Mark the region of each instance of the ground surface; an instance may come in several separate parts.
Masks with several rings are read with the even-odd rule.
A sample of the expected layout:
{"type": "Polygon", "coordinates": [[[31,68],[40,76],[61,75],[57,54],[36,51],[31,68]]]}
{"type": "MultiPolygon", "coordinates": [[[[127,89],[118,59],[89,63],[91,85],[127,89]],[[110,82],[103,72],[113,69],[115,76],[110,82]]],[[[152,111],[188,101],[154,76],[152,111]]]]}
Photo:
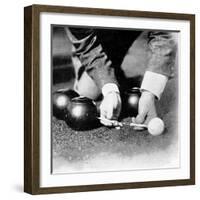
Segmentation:
{"type": "MultiPolygon", "coordinates": [[[[52,119],[52,135],[53,157],[53,166],[54,172],[60,173],[69,172],[102,171],[125,169],[151,168],[174,167],[178,167],[178,140],[177,123],[178,125],[177,116],[177,106],[176,89],[175,85],[176,79],[168,82],[167,91],[159,102],[156,103],[158,114],[164,121],[166,128],[164,134],[157,136],[152,136],[147,131],[137,132],[139,131],[134,131],[132,127],[125,126],[118,130],[114,128],[101,127],[90,131],[73,131],[63,120],[59,120],[54,117],[52,119]]],[[[130,122],[131,118],[127,118],[122,121],[130,122]]]]}

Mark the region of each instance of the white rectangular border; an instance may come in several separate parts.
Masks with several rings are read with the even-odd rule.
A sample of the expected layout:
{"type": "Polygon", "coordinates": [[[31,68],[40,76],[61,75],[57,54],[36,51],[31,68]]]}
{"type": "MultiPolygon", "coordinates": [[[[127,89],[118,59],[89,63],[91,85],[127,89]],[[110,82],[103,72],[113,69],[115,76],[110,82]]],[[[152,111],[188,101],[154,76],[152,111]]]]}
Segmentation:
{"type": "Polygon", "coordinates": [[[153,181],[183,179],[188,179],[190,175],[190,34],[190,26],[188,21],[180,20],[169,20],[145,18],[122,17],[100,16],[94,16],[74,14],[42,13],[41,12],[40,19],[40,97],[40,166],[40,187],[52,187],[65,186],[80,185],[101,184],[112,183],[135,182],[153,181]],[[178,128],[180,137],[179,146],[181,154],[180,163],[180,168],[176,169],[141,170],[133,171],[99,173],[73,174],[51,174],[51,109],[50,111],[51,105],[50,99],[51,93],[50,89],[51,85],[51,24],[65,25],[77,25],[98,26],[109,27],[126,28],[151,29],[176,30],[180,31],[179,46],[179,72],[179,116],[181,116],[179,119],[180,123],[178,128]]]}

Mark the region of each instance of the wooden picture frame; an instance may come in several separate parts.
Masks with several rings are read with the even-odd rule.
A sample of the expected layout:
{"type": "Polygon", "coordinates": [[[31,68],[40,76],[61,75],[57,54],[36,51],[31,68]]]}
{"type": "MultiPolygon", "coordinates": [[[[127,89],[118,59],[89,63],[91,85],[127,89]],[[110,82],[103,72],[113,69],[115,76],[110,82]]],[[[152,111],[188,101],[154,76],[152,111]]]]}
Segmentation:
{"type": "Polygon", "coordinates": [[[157,187],[166,186],[189,185],[195,184],[195,16],[191,14],[165,13],[158,12],[136,11],[89,8],[55,6],[43,5],[34,5],[25,7],[24,12],[24,191],[31,194],[41,194],[54,193],[73,192],[94,191],[103,190],[124,189],[137,188],[157,187]],[[73,14],[95,16],[102,16],[134,18],[144,18],[185,21],[189,22],[190,28],[189,27],[190,43],[189,49],[190,53],[190,101],[190,133],[188,133],[190,138],[189,161],[189,177],[181,179],[153,181],[129,182],[119,183],[79,185],[73,186],[73,185],[49,187],[40,187],[40,180],[41,176],[40,169],[40,161],[41,157],[40,152],[40,147],[41,143],[40,136],[40,125],[41,127],[40,114],[41,107],[40,100],[40,69],[40,44],[41,40],[40,35],[40,30],[41,26],[40,21],[40,13],[56,13],[61,15],[66,13],[73,14]]]}

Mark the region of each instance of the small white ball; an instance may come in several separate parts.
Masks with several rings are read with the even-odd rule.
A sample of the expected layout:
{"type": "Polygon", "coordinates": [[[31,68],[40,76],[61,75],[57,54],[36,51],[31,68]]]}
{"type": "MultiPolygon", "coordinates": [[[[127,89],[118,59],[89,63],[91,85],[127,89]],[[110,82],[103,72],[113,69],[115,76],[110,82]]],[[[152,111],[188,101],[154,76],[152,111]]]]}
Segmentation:
{"type": "Polygon", "coordinates": [[[148,124],[148,131],[151,135],[156,136],[157,136],[163,133],[165,126],[163,120],[160,120],[162,119],[155,117],[157,118],[154,118],[151,120],[150,121],[148,124]]]}

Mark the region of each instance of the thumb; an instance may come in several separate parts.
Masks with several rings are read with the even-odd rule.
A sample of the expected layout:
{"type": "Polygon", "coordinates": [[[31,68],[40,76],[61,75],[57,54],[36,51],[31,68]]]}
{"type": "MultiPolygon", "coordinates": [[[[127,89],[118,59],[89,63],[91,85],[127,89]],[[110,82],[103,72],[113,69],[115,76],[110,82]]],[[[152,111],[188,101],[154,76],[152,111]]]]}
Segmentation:
{"type": "Polygon", "coordinates": [[[157,117],[157,113],[156,112],[155,107],[152,107],[151,111],[149,112],[148,113],[146,118],[145,119],[144,124],[148,125],[148,124],[152,119],[157,117]]]}
{"type": "Polygon", "coordinates": [[[135,121],[137,124],[143,124],[144,123],[146,114],[143,112],[144,113],[139,113],[136,118],[135,121]]]}
{"type": "Polygon", "coordinates": [[[106,114],[107,119],[112,119],[113,115],[113,107],[112,106],[108,106],[107,109],[107,116],[106,114]]]}

